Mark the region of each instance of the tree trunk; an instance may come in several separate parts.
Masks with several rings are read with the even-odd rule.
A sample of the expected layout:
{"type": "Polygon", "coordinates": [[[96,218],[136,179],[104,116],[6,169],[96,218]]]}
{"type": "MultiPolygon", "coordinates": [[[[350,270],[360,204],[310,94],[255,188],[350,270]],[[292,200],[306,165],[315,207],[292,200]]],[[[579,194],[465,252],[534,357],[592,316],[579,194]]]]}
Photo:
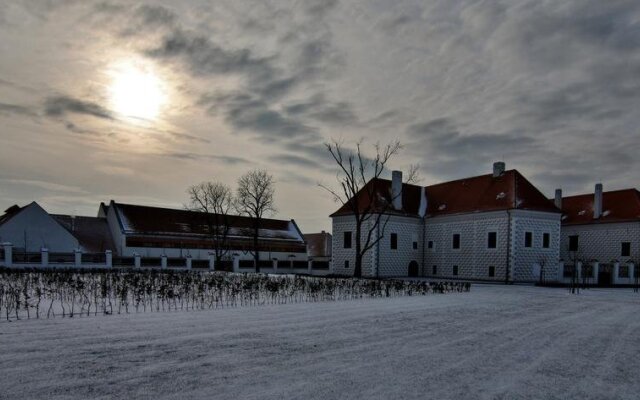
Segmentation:
{"type": "Polygon", "coordinates": [[[258,273],[260,272],[259,259],[258,236],[259,234],[259,222],[256,222],[255,226],[254,235],[254,247],[254,256],[255,272],[258,273]]]}
{"type": "Polygon", "coordinates": [[[362,276],[362,265],[361,242],[361,227],[357,223],[355,238],[356,254],[354,270],[354,277],[359,278],[362,276]]]}

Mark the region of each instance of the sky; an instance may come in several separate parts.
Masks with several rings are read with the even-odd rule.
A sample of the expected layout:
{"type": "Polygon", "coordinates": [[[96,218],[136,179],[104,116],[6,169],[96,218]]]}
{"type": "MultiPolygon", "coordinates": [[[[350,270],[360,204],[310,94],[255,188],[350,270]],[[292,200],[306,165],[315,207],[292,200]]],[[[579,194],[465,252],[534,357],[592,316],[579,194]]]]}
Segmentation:
{"type": "Polygon", "coordinates": [[[0,208],[37,201],[50,212],[94,216],[101,200],[182,208],[187,201],[186,188],[201,181],[220,181],[234,188],[240,175],[254,168],[266,169],[276,178],[276,217],[295,219],[304,232],[330,230],[329,214],[339,207],[318,183],[335,187],[337,170],[323,144],[335,138],[349,148],[360,140],[369,151],[374,144],[400,140],[404,147],[388,167],[407,171],[412,164],[420,164],[420,183],[425,185],[488,173],[497,159],[520,171],[550,198],[559,186],[566,195],[593,191],[594,182],[602,182],[606,190],[640,186],[640,4],[637,0],[517,0],[499,1],[465,0],[419,1],[415,0],[193,1],[0,1],[0,208]]]}

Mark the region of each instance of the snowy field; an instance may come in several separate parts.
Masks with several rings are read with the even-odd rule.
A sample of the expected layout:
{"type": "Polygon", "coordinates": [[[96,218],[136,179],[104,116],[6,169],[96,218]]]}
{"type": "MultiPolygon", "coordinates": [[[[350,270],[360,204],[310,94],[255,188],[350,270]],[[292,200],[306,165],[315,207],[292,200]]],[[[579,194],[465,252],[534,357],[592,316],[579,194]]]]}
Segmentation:
{"type": "Polygon", "coordinates": [[[629,290],[593,289],[571,296],[566,289],[489,285],[475,285],[470,293],[315,303],[306,303],[184,312],[135,314],[73,319],[26,320],[0,323],[0,398],[5,399],[237,399],[638,399],[640,395],[640,295],[629,290]]]}

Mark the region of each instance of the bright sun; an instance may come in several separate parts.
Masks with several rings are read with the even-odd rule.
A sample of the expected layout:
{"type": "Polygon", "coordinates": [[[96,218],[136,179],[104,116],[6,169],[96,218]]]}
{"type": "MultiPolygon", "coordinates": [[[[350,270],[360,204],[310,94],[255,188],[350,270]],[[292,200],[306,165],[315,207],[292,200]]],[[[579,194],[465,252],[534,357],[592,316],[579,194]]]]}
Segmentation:
{"type": "Polygon", "coordinates": [[[110,68],[111,82],[109,87],[109,91],[112,109],[122,116],[152,120],[156,118],[165,104],[167,99],[163,83],[158,77],[152,68],[138,63],[128,61],[115,64],[110,68]]]}

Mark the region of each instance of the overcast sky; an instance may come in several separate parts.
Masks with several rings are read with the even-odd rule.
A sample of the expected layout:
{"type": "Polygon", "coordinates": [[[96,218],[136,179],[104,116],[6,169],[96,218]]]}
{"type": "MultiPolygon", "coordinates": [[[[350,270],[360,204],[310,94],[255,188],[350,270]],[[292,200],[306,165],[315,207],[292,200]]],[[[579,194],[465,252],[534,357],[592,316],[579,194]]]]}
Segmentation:
{"type": "Polygon", "coordinates": [[[336,171],[322,146],[330,138],[371,143],[400,139],[406,147],[390,166],[401,170],[419,162],[423,184],[487,173],[498,158],[522,172],[549,197],[558,186],[568,195],[592,190],[594,182],[603,181],[606,190],[640,186],[640,1],[634,0],[381,1],[355,0],[156,2],[18,1],[0,0],[0,209],[36,200],[50,212],[94,215],[101,200],[179,207],[186,201],[185,188],[203,180],[218,180],[234,186],[238,177],[250,168],[266,168],[276,177],[278,217],[294,218],[305,232],[331,228],[328,215],[337,207],[317,183],[334,184],[336,171]]]}

